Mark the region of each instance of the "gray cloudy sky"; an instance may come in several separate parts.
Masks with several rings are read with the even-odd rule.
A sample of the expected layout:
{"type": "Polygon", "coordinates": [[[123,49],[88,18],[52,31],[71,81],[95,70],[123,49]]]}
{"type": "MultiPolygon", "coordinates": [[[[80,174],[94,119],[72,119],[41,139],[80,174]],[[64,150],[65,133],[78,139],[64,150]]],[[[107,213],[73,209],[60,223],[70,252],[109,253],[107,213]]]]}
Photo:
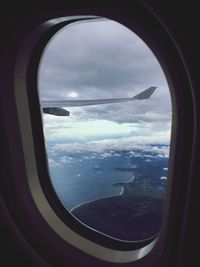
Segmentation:
{"type": "Polygon", "coordinates": [[[113,134],[103,128],[103,124],[108,129],[131,136],[132,133],[136,136],[162,136],[163,140],[169,141],[170,128],[171,122],[171,101],[168,86],[163,72],[157,60],[151,51],[143,41],[131,31],[120,24],[113,21],[108,20],[106,21],[78,23],[64,28],[55,35],[48,45],[43,55],[40,66],[38,83],[40,96],[42,100],[79,99],[114,98],[121,97],[131,97],[145,89],[151,86],[157,86],[158,88],[149,100],[117,104],[100,105],[88,107],[68,108],[71,113],[70,118],[60,118],[49,115],[44,116],[45,129],[47,136],[53,139],[66,137],[70,135],[76,136],[81,130],[84,136],[97,134],[104,136],[113,134]]]}

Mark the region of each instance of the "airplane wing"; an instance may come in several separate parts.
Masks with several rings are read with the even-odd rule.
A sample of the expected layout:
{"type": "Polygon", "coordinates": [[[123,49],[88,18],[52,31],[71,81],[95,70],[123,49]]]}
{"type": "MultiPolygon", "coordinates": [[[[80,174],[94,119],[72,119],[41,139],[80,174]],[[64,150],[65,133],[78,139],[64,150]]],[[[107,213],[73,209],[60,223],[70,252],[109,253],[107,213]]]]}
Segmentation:
{"type": "Polygon", "coordinates": [[[68,116],[71,114],[66,110],[62,108],[64,107],[71,107],[86,106],[104,104],[115,103],[133,101],[138,100],[149,99],[151,95],[152,95],[156,88],[157,87],[150,87],[139,94],[131,98],[122,98],[104,99],[84,100],[63,100],[45,101],[41,101],[41,105],[44,113],[50,114],[58,116],[68,116]]]}

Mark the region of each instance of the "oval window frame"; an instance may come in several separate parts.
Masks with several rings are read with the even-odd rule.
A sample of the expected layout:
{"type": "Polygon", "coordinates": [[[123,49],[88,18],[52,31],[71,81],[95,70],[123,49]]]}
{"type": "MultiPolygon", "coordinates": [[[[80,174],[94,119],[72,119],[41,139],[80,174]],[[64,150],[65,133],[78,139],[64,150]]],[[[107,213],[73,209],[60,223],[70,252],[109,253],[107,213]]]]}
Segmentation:
{"type": "MultiPolygon", "coordinates": [[[[31,97],[31,92],[34,88],[35,82],[35,77],[36,63],[39,56],[38,50],[39,52],[41,50],[42,44],[46,43],[45,39],[51,35],[53,31],[57,31],[59,27],[63,26],[62,24],[66,25],[66,18],[63,19],[57,19],[46,22],[41,26],[39,31],[35,31],[29,38],[24,45],[22,50],[20,51],[16,68],[15,90],[17,107],[18,111],[25,157],[28,156],[26,160],[26,166],[29,182],[30,190],[36,204],[41,213],[44,218],[49,211],[49,207],[47,210],[40,210],[45,208],[43,207],[39,207],[37,186],[41,186],[39,180],[36,182],[35,178],[38,174],[38,169],[36,165],[34,166],[35,170],[33,170],[33,166],[29,163],[39,161],[36,154],[36,160],[34,150],[36,146],[32,141],[33,139],[35,142],[35,137],[31,140],[26,140],[27,138],[26,133],[32,137],[32,126],[34,130],[35,122],[38,127],[38,122],[34,121],[34,116],[29,114],[35,112],[37,118],[40,117],[39,104],[37,97],[34,101],[30,101],[31,97]],[[23,132],[25,124],[27,127],[25,135],[23,132]],[[51,33],[47,31],[51,25],[51,33]],[[40,44],[36,47],[36,42],[37,44],[40,38],[40,44]],[[52,28],[54,23],[56,25],[52,31],[52,28]],[[23,67],[24,71],[20,74],[19,74],[23,67]],[[27,116],[23,115],[26,110],[27,116]],[[44,32],[47,33],[44,39],[44,32]],[[28,75],[24,78],[23,74],[28,75]],[[33,80],[34,84],[30,84],[33,80]]],[[[89,254],[101,259],[112,262],[130,262],[141,258],[149,252],[154,247],[156,240],[152,241],[149,245],[140,249],[123,251],[119,250],[109,249],[96,244],[97,243],[91,242],[92,246],[97,245],[97,249],[94,253],[94,248],[89,251],[83,249],[84,244],[79,245],[75,244],[73,239],[72,244],[89,254]]],[[[177,117],[177,113],[175,109],[176,105],[175,106],[176,99],[172,89],[172,105],[173,109],[172,132],[172,142],[170,151],[173,151],[175,147],[175,141],[177,117]]],[[[174,161],[173,153],[171,152],[170,158],[170,162],[174,161]]],[[[168,217],[166,210],[164,218],[168,217]]],[[[48,224],[52,226],[48,218],[47,220],[48,224]]],[[[48,199],[44,198],[45,200],[49,206],[48,199]]],[[[39,133],[41,129],[41,125],[39,125],[39,133]]],[[[172,172],[172,165],[169,172],[172,172]]],[[[168,189],[168,196],[171,192],[168,189]]],[[[68,237],[66,241],[70,243],[68,237]]],[[[171,88],[173,88],[172,83],[171,84],[171,88]]],[[[169,203],[166,203],[167,206],[169,203]]]]}

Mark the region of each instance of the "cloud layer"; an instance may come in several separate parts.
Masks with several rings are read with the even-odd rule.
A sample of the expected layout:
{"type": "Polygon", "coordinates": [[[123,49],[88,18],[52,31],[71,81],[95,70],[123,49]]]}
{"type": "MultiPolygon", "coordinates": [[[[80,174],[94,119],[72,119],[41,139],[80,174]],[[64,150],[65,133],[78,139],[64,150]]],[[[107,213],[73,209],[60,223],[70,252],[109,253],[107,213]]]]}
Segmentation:
{"type": "MultiPolygon", "coordinates": [[[[70,125],[73,122],[104,121],[117,123],[121,125],[132,123],[134,136],[136,132],[133,127],[138,127],[137,136],[155,136],[159,133],[169,139],[169,135],[171,124],[171,100],[168,85],[164,74],[161,67],[152,52],[144,42],[136,35],[131,31],[122,25],[114,21],[106,20],[108,21],[90,22],[85,22],[66,27],[57,33],[49,43],[42,58],[38,78],[38,84],[40,96],[42,100],[71,99],[91,99],[106,98],[131,97],[145,89],[151,86],[157,86],[158,88],[149,100],[131,102],[127,103],[103,105],[88,107],[68,108],[71,114],[71,118],[54,118],[48,115],[44,117],[44,121],[47,137],[57,139],[69,136],[67,129],[74,128],[74,124],[70,125]]],[[[86,125],[81,128],[77,125],[77,132],[83,132],[83,138],[86,125]]],[[[72,136],[76,133],[71,131],[72,136]]]]}
{"type": "MultiPolygon", "coordinates": [[[[82,143],[66,143],[56,144],[50,147],[50,152],[54,152],[61,153],[59,152],[72,153],[82,153],[86,152],[93,153],[103,153],[108,156],[119,151],[128,151],[130,155],[135,156],[135,153],[151,153],[159,155],[164,157],[168,157],[169,153],[169,147],[165,145],[162,146],[158,145],[152,145],[147,142],[146,143],[141,143],[137,142],[132,138],[119,138],[121,139],[116,139],[92,141],[87,142],[80,144],[82,143]]],[[[72,159],[67,158],[68,161],[72,159]]]]}
{"type": "MultiPolygon", "coordinates": [[[[82,162],[83,161],[99,159],[103,160],[111,158],[126,157],[127,159],[136,158],[141,158],[148,162],[152,161],[152,159],[159,158],[169,158],[169,145],[154,145],[147,143],[149,142],[143,143],[136,142],[131,138],[121,138],[119,139],[104,140],[98,141],[93,141],[82,143],[62,143],[48,146],[49,164],[50,167],[69,166],[76,161],[82,162]],[[50,158],[54,157],[55,159],[50,158]]],[[[164,170],[168,170],[165,167],[164,170]]],[[[162,176],[161,179],[165,179],[162,176]]]]}

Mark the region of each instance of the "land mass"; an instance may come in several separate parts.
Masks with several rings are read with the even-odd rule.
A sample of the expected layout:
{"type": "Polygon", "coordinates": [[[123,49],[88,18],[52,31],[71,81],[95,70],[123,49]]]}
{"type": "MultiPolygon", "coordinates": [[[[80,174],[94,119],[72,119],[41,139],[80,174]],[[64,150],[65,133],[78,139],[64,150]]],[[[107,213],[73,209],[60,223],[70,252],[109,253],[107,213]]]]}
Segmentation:
{"type": "Polygon", "coordinates": [[[159,179],[163,174],[163,169],[167,164],[167,159],[158,157],[155,161],[148,159],[141,161],[139,157],[134,159],[132,167],[120,167],[120,166],[113,168],[114,172],[126,172],[130,172],[132,175],[132,180],[125,182],[120,182],[113,183],[112,187],[121,187],[121,195],[98,199],[81,205],[80,205],[72,210],[73,215],[85,224],[94,229],[111,237],[113,237],[121,240],[134,241],[144,240],[156,235],[160,231],[165,193],[166,181],[159,179]]]}
{"type": "Polygon", "coordinates": [[[83,204],[78,207],[73,209],[72,213],[80,220],[89,226],[100,232],[112,237],[122,240],[134,241],[143,240],[147,238],[151,237],[157,234],[160,228],[162,215],[163,204],[163,200],[159,199],[143,197],[128,196],[124,195],[123,197],[119,196],[115,196],[96,200],[89,203],[83,204]]]}

